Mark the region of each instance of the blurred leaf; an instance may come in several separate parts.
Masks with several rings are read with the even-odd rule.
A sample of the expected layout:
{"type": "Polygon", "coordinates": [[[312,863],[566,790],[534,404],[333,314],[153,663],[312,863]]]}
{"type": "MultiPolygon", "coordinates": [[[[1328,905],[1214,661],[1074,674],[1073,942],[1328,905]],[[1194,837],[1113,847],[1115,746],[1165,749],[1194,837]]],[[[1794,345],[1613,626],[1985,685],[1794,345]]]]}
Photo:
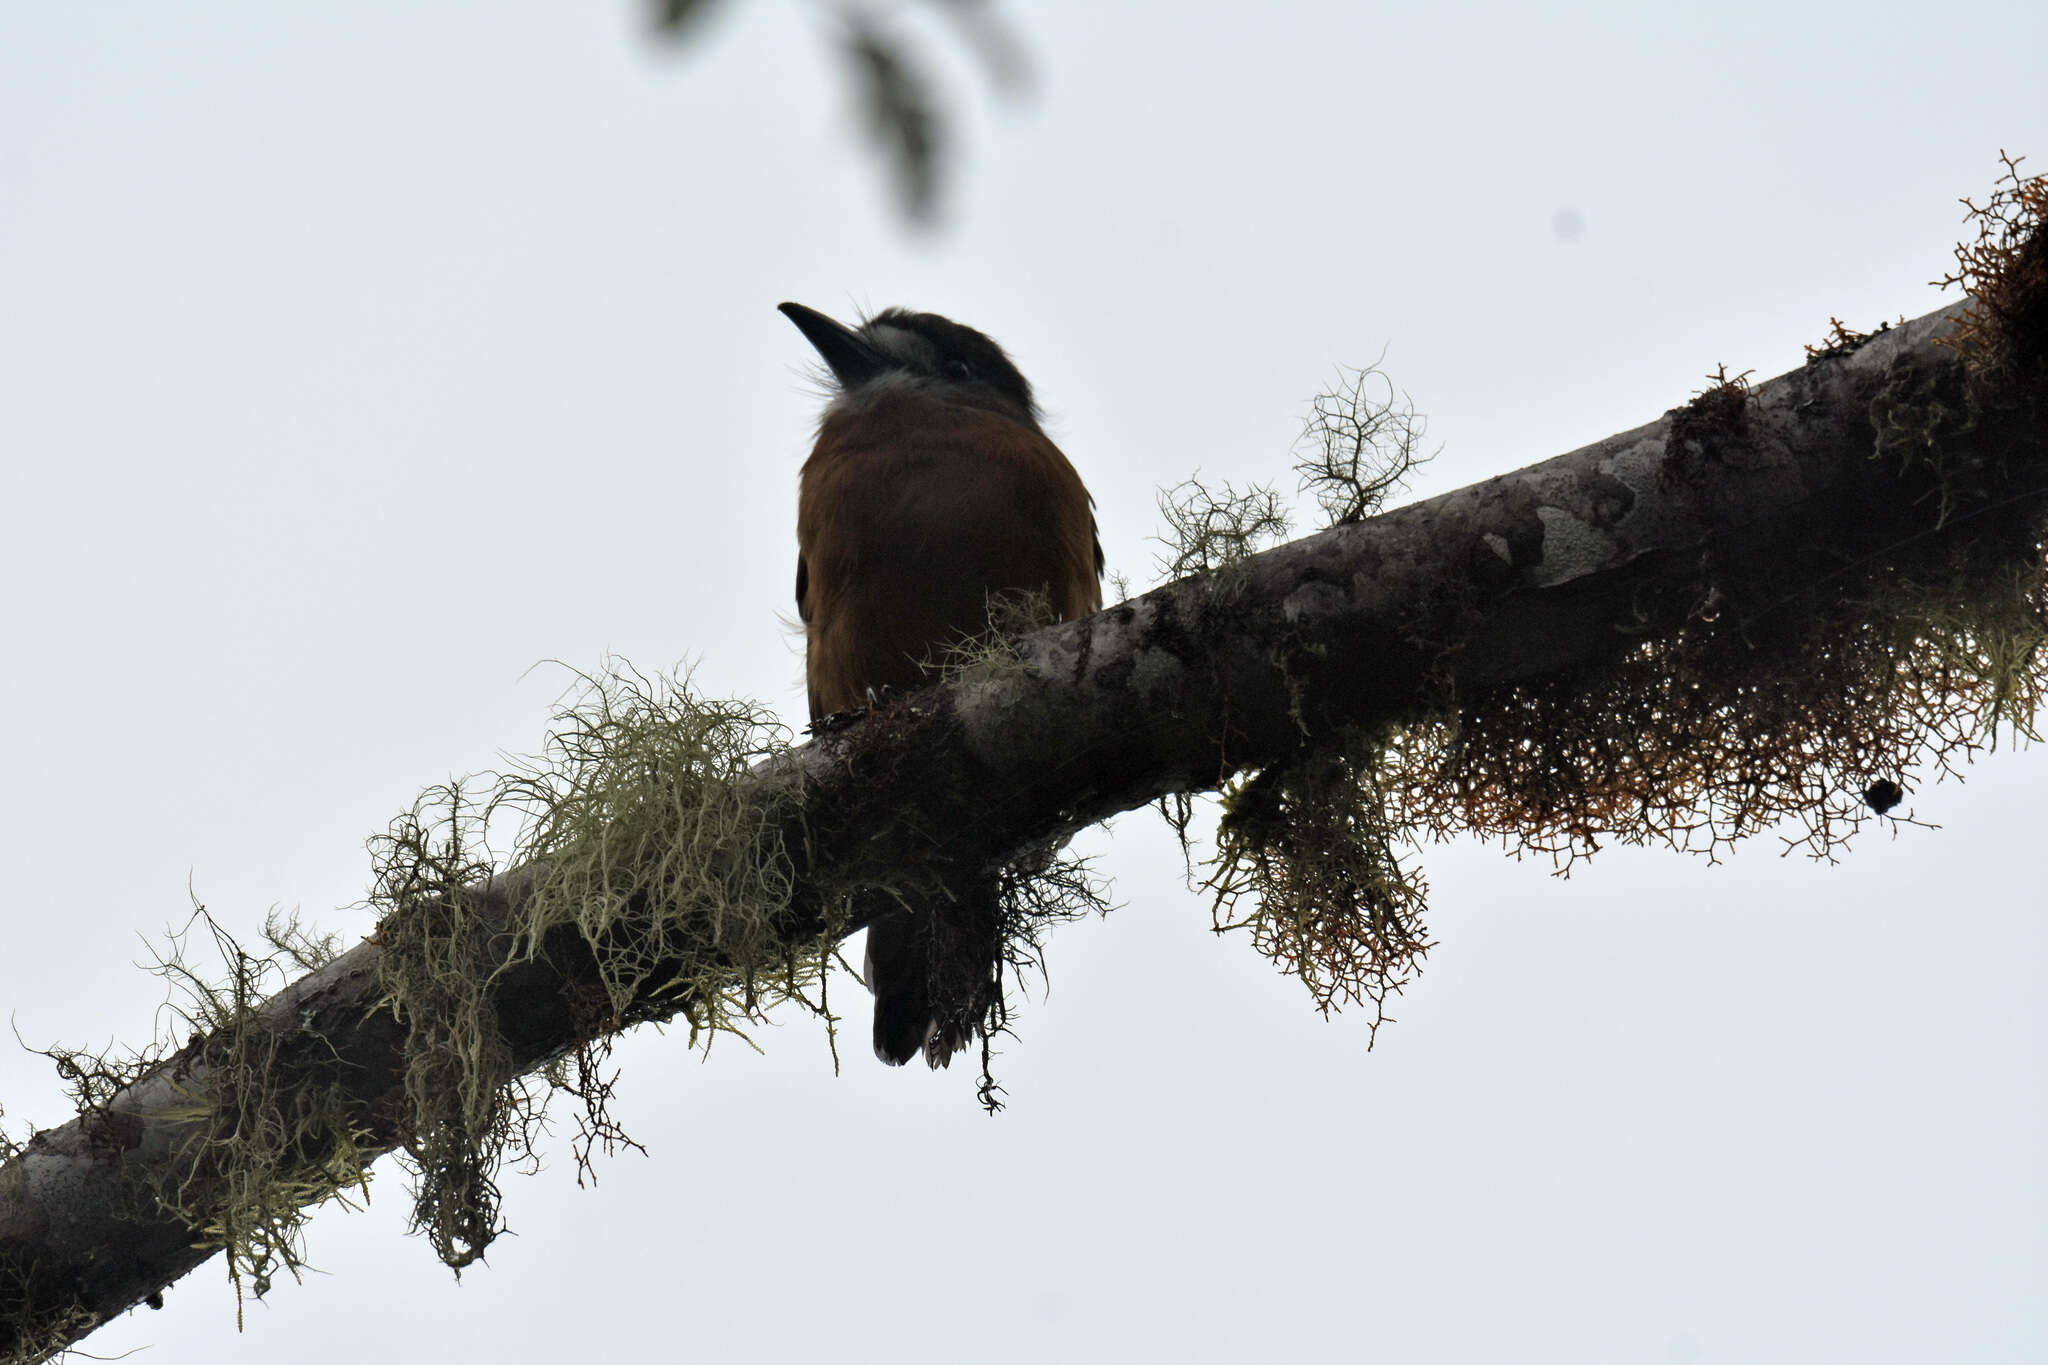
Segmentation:
{"type": "Polygon", "coordinates": [[[677,37],[700,21],[708,11],[714,7],[716,0],[651,0],[652,21],[657,33],[667,38],[677,37]]]}
{"type": "Polygon", "coordinates": [[[849,9],[843,16],[847,24],[846,52],[869,131],[891,163],[905,212],[917,219],[930,219],[934,205],[939,169],[940,116],[931,82],[909,62],[904,48],[866,16],[849,9]]]}
{"type": "MultiPolygon", "coordinates": [[[[852,82],[858,114],[890,170],[900,208],[910,219],[929,222],[934,215],[943,178],[948,120],[938,86],[928,75],[905,40],[857,0],[820,0],[821,6],[842,24],[841,54],[852,82]]],[[[1032,72],[1023,47],[1001,16],[995,0],[925,0],[946,19],[982,65],[997,92],[1012,95],[1027,92],[1032,72]]],[[[648,0],[650,23],[658,40],[678,43],[694,36],[718,0],[648,0]]]]}
{"type": "Polygon", "coordinates": [[[966,44],[975,51],[988,71],[991,82],[1000,91],[1011,94],[1024,93],[1030,84],[1031,70],[1024,48],[990,0],[931,0],[934,6],[950,18],[966,44]]]}

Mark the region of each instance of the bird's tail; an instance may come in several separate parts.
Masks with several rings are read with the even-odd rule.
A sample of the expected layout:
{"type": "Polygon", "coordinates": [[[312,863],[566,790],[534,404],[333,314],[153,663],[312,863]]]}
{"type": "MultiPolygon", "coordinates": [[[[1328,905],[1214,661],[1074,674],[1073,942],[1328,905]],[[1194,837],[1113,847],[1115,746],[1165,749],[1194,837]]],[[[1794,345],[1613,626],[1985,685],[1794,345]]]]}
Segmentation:
{"type": "Polygon", "coordinates": [[[873,1038],[876,1055],[888,1065],[904,1065],[921,1051],[934,1069],[946,1066],[955,1054],[1002,1022],[1002,914],[999,882],[992,878],[974,881],[954,901],[906,905],[877,918],[868,929],[864,974],[875,999],[873,1038]]]}

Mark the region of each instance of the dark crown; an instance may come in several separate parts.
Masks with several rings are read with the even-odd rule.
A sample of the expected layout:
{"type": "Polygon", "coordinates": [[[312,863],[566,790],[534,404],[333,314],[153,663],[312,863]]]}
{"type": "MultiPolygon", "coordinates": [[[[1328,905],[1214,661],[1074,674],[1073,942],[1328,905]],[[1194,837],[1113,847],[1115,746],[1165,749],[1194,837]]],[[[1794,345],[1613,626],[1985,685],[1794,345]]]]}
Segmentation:
{"type": "Polygon", "coordinates": [[[1030,385],[1001,347],[984,333],[937,314],[890,307],[864,320],[858,330],[860,337],[909,372],[949,383],[984,385],[1016,406],[1035,421],[1038,414],[1030,385]]]}

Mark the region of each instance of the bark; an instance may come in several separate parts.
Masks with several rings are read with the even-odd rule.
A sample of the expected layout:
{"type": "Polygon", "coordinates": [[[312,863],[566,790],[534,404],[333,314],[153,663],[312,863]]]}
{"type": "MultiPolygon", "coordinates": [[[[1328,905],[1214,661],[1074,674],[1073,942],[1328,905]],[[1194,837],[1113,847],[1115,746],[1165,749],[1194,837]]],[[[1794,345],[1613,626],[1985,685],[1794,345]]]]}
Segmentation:
{"type": "MultiPolygon", "coordinates": [[[[1453,689],[1462,694],[1611,657],[1620,643],[1685,620],[1706,558],[1727,573],[1766,573],[1794,587],[1925,529],[1928,487],[1878,458],[1874,406],[1903,394],[1961,391],[1959,359],[1934,340],[1954,327],[1951,307],[1756,387],[1738,413],[1689,407],[1556,459],[1275,549],[1221,573],[1182,581],[1024,641],[1027,667],[924,691],[787,754],[760,781],[805,783],[808,855],[789,929],[816,929],[827,895],[861,884],[864,868],[920,859],[985,867],[1166,794],[1212,789],[1233,772],[1280,762],[1340,728],[1399,720],[1453,689]]],[[[0,1357],[76,1305],[102,1320],[148,1299],[210,1257],[182,1222],[153,1203],[145,1175],[191,1133],[165,1117],[182,1062],[175,1058],[116,1098],[104,1114],[39,1134],[0,1174],[0,1357]]],[[[267,1003],[266,1017],[289,1037],[284,1062],[344,1078],[358,1111],[388,1149],[400,1132],[401,1030],[378,1004],[378,947],[367,942],[267,1003]]],[[[540,961],[503,974],[493,1000],[518,1066],[529,1070],[580,1042],[574,1000],[588,997],[590,953],[564,938],[540,961]]],[[[1990,413],[1953,441],[1973,459],[2016,470],[2048,467],[2048,445],[2038,423],[1990,413]]],[[[521,894],[517,872],[494,885],[491,904],[503,911],[521,894]]]]}

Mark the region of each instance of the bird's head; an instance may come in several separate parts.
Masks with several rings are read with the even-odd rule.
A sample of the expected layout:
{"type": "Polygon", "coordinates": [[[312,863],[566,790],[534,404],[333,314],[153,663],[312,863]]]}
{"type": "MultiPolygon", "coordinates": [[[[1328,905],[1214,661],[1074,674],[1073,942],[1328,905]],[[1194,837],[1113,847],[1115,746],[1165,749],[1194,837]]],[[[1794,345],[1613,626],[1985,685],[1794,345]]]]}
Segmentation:
{"type": "Polygon", "coordinates": [[[821,354],[840,399],[856,401],[887,386],[923,387],[942,399],[993,409],[1036,427],[1040,417],[1030,386],[1000,346],[983,333],[942,316],[896,308],[885,309],[852,328],[803,305],[786,302],[778,306],[821,354]]]}

